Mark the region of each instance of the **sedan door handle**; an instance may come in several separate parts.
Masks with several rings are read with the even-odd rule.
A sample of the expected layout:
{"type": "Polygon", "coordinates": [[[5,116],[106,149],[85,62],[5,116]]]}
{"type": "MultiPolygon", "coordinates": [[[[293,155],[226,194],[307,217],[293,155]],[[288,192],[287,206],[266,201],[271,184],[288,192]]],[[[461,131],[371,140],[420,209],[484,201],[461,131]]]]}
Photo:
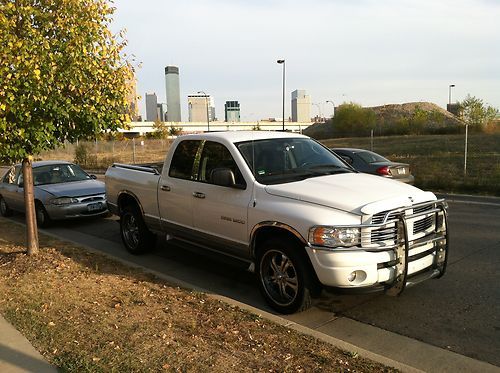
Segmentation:
{"type": "Polygon", "coordinates": [[[171,190],[170,186],[166,185],[161,185],[160,189],[163,191],[169,191],[171,190]]]}
{"type": "Polygon", "coordinates": [[[193,192],[193,196],[197,198],[203,199],[205,198],[205,194],[200,192],[193,192]]]}

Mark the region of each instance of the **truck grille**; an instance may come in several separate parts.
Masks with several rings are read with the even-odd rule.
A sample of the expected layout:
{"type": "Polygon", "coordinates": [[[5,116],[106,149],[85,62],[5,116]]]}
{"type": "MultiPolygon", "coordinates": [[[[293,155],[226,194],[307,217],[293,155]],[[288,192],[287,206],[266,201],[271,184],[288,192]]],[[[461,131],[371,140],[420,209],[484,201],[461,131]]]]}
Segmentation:
{"type": "Polygon", "coordinates": [[[423,232],[432,227],[433,227],[434,223],[434,216],[429,216],[427,217],[419,220],[414,223],[413,228],[413,234],[415,235],[419,233],[423,232]]]}
{"type": "MultiPolygon", "coordinates": [[[[383,211],[373,215],[371,221],[372,224],[382,224],[387,215],[386,226],[379,228],[374,228],[370,229],[370,244],[384,246],[397,244],[398,234],[397,222],[400,212],[383,211]]],[[[407,210],[405,215],[410,226],[409,229],[412,234],[409,238],[410,241],[426,234],[428,230],[435,227],[435,215],[420,217],[412,219],[410,215],[424,213],[433,209],[433,205],[416,206],[413,210],[407,210]]]]}

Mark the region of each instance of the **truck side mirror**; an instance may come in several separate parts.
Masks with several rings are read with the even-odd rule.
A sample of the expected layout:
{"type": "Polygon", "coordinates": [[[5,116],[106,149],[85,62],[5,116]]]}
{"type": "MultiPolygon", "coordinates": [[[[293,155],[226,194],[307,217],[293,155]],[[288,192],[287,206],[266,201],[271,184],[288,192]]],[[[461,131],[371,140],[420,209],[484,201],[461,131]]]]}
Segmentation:
{"type": "Polygon", "coordinates": [[[211,171],[210,179],[213,184],[221,186],[230,187],[234,187],[235,185],[235,178],[234,174],[232,170],[228,168],[216,168],[211,171]]]}

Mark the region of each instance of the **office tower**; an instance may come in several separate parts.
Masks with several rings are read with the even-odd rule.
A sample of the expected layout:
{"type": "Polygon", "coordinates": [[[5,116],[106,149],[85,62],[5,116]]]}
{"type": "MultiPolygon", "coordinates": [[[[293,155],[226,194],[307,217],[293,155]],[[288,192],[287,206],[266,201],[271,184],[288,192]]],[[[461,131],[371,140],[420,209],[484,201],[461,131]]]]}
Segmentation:
{"type": "Polygon", "coordinates": [[[208,114],[210,121],[215,121],[215,107],[213,98],[208,95],[188,95],[188,104],[189,122],[207,122],[207,103],[208,105],[208,114]]]}
{"type": "Polygon", "coordinates": [[[166,117],[167,112],[167,108],[166,104],[162,103],[158,103],[157,106],[157,118],[161,121],[163,122],[167,120],[166,117]]]}
{"type": "Polygon", "coordinates": [[[157,105],[158,107],[157,97],[155,93],[146,93],[145,99],[146,101],[146,120],[149,121],[156,121],[158,117],[157,105]]]}
{"type": "Polygon", "coordinates": [[[310,96],[306,94],[306,90],[296,90],[291,93],[292,99],[291,103],[292,109],[292,122],[310,122],[311,119],[310,112],[311,103],[310,96]]]}
{"type": "Polygon", "coordinates": [[[129,87],[128,93],[127,96],[128,107],[127,114],[129,114],[131,121],[137,121],[140,116],[139,117],[138,106],[138,100],[136,88],[136,79],[134,75],[127,83],[129,87]]]}
{"type": "Polygon", "coordinates": [[[171,122],[181,122],[180,94],[179,83],[179,68],[175,66],[166,66],[165,69],[166,94],[167,106],[167,120],[171,122]]]}
{"type": "Polygon", "coordinates": [[[225,122],[240,122],[240,106],[238,101],[226,101],[225,106],[225,122]]]}

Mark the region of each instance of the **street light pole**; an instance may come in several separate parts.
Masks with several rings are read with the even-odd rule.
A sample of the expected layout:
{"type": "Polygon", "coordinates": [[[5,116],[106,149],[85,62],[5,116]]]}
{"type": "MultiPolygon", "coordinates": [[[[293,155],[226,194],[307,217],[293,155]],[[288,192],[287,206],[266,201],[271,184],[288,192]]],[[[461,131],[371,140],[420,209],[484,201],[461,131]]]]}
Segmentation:
{"type": "Polygon", "coordinates": [[[451,90],[454,86],[455,88],[455,84],[450,84],[449,87],[449,104],[450,106],[452,102],[451,99],[451,90]]]}
{"type": "Polygon", "coordinates": [[[312,105],[316,105],[318,109],[318,120],[321,121],[321,109],[319,103],[312,103],[312,105]]]}
{"type": "Polygon", "coordinates": [[[208,95],[203,91],[198,91],[198,95],[199,94],[201,93],[205,95],[206,106],[207,118],[207,132],[211,131],[210,130],[210,125],[209,112],[208,99],[208,95]]]}
{"type": "Polygon", "coordinates": [[[326,103],[331,103],[333,107],[333,111],[332,118],[334,117],[335,113],[335,105],[333,101],[329,100],[327,100],[326,103]]]}
{"type": "Polygon", "coordinates": [[[276,61],[278,62],[276,63],[281,64],[283,65],[283,69],[282,86],[283,86],[282,93],[282,130],[285,131],[285,61],[284,59],[280,59],[276,61]]]}

